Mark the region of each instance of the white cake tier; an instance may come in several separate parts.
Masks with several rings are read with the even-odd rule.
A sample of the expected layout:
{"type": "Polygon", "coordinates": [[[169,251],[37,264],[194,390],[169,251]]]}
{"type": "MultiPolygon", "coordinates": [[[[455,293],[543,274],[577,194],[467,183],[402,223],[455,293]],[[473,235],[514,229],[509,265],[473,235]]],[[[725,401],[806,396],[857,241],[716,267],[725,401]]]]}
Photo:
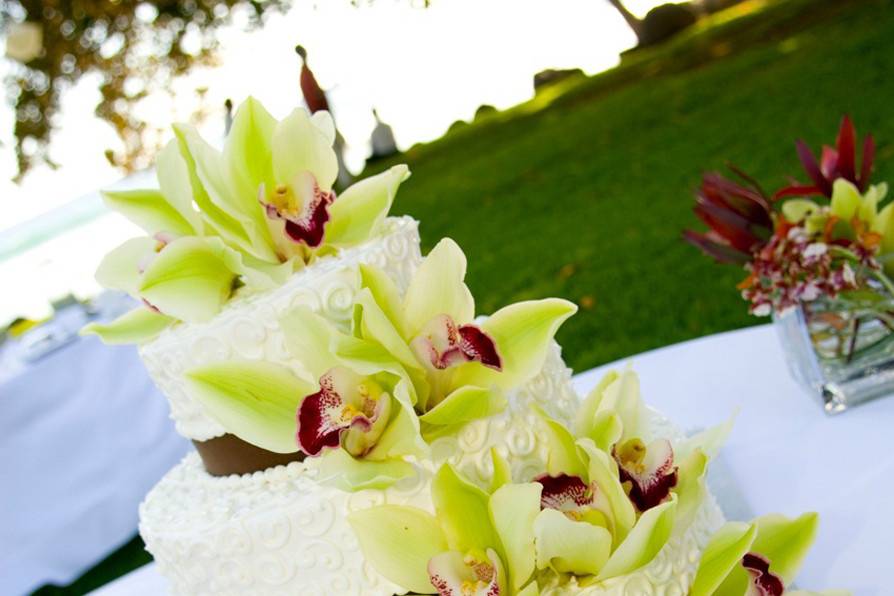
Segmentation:
{"type": "MultiPolygon", "coordinates": [[[[140,508],[140,533],[176,594],[335,595],[387,596],[403,592],[367,564],[347,520],[349,512],[382,503],[407,504],[433,511],[428,489],[431,473],[439,463],[448,460],[471,479],[484,483],[491,477],[490,447],[495,447],[511,464],[515,481],[527,480],[545,469],[546,443],[541,422],[531,410],[535,402],[562,423],[570,423],[578,402],[570,384],[570,372],[562,361],[558,347],[554,345],[540,375],[509,396],[510,406],[498,415],[468,424],[458,437],[440,439],[433,444],[434,461],[423,463],[418,477],[404,481],[384,491],[372,490],[348,493],[316,483],[318,460],[312,459],[243,476],[213,477],[206,473],[196,453],[190,454],[153,489],[140,508]]],[[[692,527],[681,529],[652,563],[636,573],[586,589],[588,594],[636,595],[640,596],[685,594],[693,577],[700,552],[710,534],[723,520],[713,499],[708,499],[692,527]]],[[[652,427],[662,436],[679,436],[675,430],[657,417],[652,427]]],[[[583,593],[579,587],[551,587],[550,594],[583,593]]]]}
{"type": "Polygon", "coordinates": [[[266,361],[292,366],[295,362],[287,353],[278,321],[293,306],[306,305],[339,325],[348,325],[358,281],[355,269],[358,264],[372,264],[384,270],[403,292],[421,260],[417,222],[410,217],[388,218],[382,235],[362,245],[342,251],[338,256],[325,257],[292,276],[285,284],[269,292],[236,296],[217,317],[205,324],[180,324],[164,332],[157,338],[141,347],[140,352],[148,372],[170,403],[172,416],[181,435],[196,440],[205,440],[225,434],[225,429],[205,414],[200,404],[191,399],[184,388],[183,373],[196,366],[234,358],[266,361]]]}

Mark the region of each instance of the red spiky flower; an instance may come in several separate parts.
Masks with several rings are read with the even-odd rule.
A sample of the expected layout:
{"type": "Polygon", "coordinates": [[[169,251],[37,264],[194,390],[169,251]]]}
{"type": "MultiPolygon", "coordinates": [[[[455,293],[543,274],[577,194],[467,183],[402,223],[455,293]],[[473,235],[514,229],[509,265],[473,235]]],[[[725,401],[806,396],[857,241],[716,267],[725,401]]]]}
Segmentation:
{"type": "Polygon", "coordinates": [[[862,158],[859,171],[857,169],[857,141],[855,129],[849,117],[845,115],[842,120],[834,149],[824,144],[819,162],[805,142],[799,139],[796,143],[799,158],[811,182],[807,184],[794,183],[778,191],[774,196],[774,200],[795,196],[821,196],[831,197],[833,184],[836,179],[843,178],[854,184],[863,193],[868,185],[874,159],[875,147],[872,135],[868,134],[863,143],[862,158]]]}
{"type": "Polygon", "coordinates": [[[760,249],[772,237],[774,225],[770,200],[755,181],[737,169],[731,167],[732,171],[742,178],[746,185],[737,184],[718,173],[704,173],[701,186],[696,193],[695,214],[711,229],[705,233],[698,233],[691,230],[683,231],[685,239],[719,262],[744,264],[750,261],[754,252],[760,249]]]}

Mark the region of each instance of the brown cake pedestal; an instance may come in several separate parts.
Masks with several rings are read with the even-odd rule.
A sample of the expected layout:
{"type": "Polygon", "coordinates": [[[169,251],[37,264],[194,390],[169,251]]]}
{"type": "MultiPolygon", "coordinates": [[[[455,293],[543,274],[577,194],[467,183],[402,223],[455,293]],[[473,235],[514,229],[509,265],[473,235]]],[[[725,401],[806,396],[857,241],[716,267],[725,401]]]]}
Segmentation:
{"type": "Polygon", "coordinates": [[[304,454],[299,451],[286,454],[271,452],[255,446],[231,434],[226,434],[206,441],[193,441],[207,472],[213,476],[222,476],[251,473],[279,465],[284,465],[294,461],[300,461],[304,460],[304,454]]]}

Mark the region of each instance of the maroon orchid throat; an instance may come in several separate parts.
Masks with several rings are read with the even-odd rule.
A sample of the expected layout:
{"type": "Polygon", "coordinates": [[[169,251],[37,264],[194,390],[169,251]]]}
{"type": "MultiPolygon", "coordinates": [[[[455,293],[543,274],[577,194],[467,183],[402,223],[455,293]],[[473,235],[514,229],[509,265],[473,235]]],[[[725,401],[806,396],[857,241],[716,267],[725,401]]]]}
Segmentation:
{"type": "Polygon", "coordinates": [[[259,199],[269,220],[283,220],[285,235],[293,242],[303,244],[310,248],[317,248],[322,244],[324,237],[324,228],[330,217],[329,207],[336,199],[335,191],[322,191],[312,173],[306,171],[299,174],[290,185],[282,184],[275,187],[269,197],[264,187],[260,188],[259,199]]]}

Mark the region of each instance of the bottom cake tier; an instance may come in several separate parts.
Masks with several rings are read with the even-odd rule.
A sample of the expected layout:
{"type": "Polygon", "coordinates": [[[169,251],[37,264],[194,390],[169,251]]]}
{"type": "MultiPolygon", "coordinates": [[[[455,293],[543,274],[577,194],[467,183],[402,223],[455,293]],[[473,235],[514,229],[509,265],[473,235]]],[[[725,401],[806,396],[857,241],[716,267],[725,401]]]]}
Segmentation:
{"type": "MultiPolygon", "coordinates": [[[[140,533],[175,594],[256,594],[388,596],[405,592],[367,565],[346,518],[351,511],[382,503],[405,504],[431,510],[428,471],[383,491],[371,490],[349,493],[317,484],[315,466],[297,462],[244,476],[214,477],[206,473],[198,456],[192,452],[160,481],[140,507],[140,533]]],[[[709,494],[690,527],[679,529],[652,562],[634,573],[582,588],[572,582],[545,586],[544,595],[571,594],[649,596],[685,596],[695,574],[701,551],[712,532],[723,523],[723,516],[714,499],[709,494]]]]}

